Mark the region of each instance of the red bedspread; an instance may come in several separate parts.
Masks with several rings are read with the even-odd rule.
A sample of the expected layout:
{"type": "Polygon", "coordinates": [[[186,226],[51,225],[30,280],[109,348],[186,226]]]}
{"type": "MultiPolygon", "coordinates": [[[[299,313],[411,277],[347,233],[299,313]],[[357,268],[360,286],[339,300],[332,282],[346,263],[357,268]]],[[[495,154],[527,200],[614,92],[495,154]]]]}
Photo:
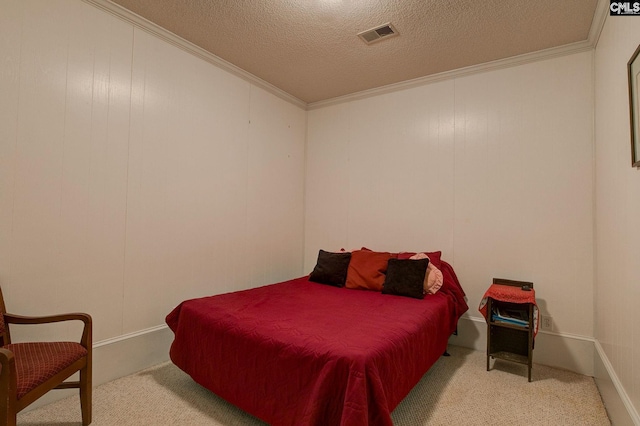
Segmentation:
{"type": "Polygon", "coordinates": [[[438,293],[421,300],[375,292],[333,287],[308,281],[306,277],[244,291],[185,301],[173,310],[165,319],[176,335],[170,351],[171,360],[200,384],[238,407],[273,425],[392,425],[390,413],[443,353],[460,316],[467,310],[463,292],[450,266],[443,261],[444,286],[438,293]]]}

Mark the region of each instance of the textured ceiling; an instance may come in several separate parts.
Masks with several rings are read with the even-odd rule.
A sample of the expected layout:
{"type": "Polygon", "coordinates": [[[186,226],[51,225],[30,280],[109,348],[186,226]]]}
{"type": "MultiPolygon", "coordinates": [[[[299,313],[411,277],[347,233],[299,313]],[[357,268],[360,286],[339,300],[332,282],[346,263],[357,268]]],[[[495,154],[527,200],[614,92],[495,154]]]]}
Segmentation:
{"type": "Polygon", "coordinates": [[[386,85],[554,47],[587,40],[598,0],[110,0],[271,84],[307,103],[311,103],[386,85]],[[401,35],[367,45],[356,34],[388,22],[392,23],[401,35]]]}

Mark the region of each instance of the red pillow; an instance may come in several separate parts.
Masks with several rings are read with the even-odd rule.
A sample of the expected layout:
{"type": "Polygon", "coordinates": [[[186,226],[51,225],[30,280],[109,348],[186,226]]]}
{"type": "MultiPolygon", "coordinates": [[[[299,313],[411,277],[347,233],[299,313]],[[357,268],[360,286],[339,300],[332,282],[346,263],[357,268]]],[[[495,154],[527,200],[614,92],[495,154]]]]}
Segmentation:
{"type": "MultiPolygon", "coordinates": [[[[437,251],[435,252],[417,252],[420,253],[425,253],[429,257],[430,261],[436,268],[441,269],[441,251],[437,251]]],[[[412,256],[416,254],[415,252],[400,252],[397,257],[399,259],[408,259],[412,256]]]]}
{"type": "Polygon", "coordinates": [[[392,254],[387,252],[376,252],[365,249],[361,250],[356,250],[352,252],[351,259],[348,269],[345,287],[353,289],[361,289],[381,291],[385,280],[385,275],[389,259],[392,258],[392,254]]]}

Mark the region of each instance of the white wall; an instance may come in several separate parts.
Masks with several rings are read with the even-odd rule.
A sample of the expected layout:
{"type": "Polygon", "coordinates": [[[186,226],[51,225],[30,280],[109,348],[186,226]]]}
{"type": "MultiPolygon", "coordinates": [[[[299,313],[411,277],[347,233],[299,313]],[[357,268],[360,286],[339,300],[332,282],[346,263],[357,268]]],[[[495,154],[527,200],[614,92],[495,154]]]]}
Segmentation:
{"type": "MultiPolygon", "coordinates": [[[[245,288],[289,278],[311,270],[318,249],[369,247],[382,250],[440,250],[455,267],[469,298],[471,324],[481,324],[476,306],[493,275],[534,281],[541,310],[554,318],[556,337],[577,336],[587,343],[593,336],[593,214],[592,53],[582,53],[450,80],[310,111],[305,111],[138,28],[78,0],[3,1],[0,16],[0,284],[12,311],[33,314],[78,310],[92,313],[95,321],[95,341],[100,342],[96,375],[116,373],[99,365],[129,363],[129,368],[144,368],[150,359],[132,361],[124,356],[158,348],[163,358],[170,333],[147,334],[138,343],[114,344],[119,338],[161,325],[168,310],[185,298],[245,288]]],[[[625,80],[620,76],[638,32],[631,19],[607,24],[596,53],[597,267],[596,336],[638,408],[639,374],[622,375],[636,368],[638,332],[629,320],[640,287],[634,284],[638,243],[632,213],[638,210],[636,170],[629,168],[625,80]]],[[[56,337],[67,337],[75,329],[56,330],[56,337]]],[[[21,329],[16,337],[41,337],[21,329]]]]}
{"type": "Polygon", "coordinates": [[[640,423],[640,329],[637,325],[640,321],[640,311],[637,306],[640,299],[640,228],[637,221],[640,216],[640,170],[631,167],[631,159],[628,92],[626,65],[640,42],[640,26],[637,18],[632,18],[608,16],[595,51],[595,107],[596,212],[596,226],[597,268],[595,292],[596,325],[595,334],[604,362],[609,368],[615,385],[636,424],[640,423]]]}
{"type": "Polygon", "coordinates": [[[443,250],[443,258],[453,264],[468,297],[470,319],[479,319],[478,304],[493,276],[534,281],[541,312],[553,317],[556,333],[589,339],[593,337],[593,139],[592,52],[586,52],[453,79],[313,110],[308,113],[305,240],[305,272],[313,269],[318,250],[367,247],[379,250],[443,250]]]}
{"type": "MultiPolygon", "coordinates": [[[[10,311],[31,315],[84,310],[94,317],[94,341],[98,342],[162,325],[168,312],[183,299],[256,286],[298,276],[302,274],[303,250],[304,148],[307,112],[266,91],[97,8],[77,0],[27,1],[3,1],[0,16],[0,219],[0,280],[10,311]]],[[[40,337],[44,333],[19,331],[15,337],[40,337]]],[[[74,330],[70,327],[56,332],[56,337],[69,337],[74,330]]]]}

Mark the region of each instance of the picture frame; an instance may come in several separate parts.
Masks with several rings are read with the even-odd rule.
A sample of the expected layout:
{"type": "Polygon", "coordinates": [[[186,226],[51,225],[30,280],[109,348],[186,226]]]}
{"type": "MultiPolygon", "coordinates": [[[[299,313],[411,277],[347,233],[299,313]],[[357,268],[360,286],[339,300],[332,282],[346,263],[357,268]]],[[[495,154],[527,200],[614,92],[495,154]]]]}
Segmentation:
{"type": "Polygon", "coordinates": [[[640,57],[640,44],[630,59],[627,65],[629,96],[630,128],[631,132],[631,159],[632,167],[640,168],[640,57]]]}

